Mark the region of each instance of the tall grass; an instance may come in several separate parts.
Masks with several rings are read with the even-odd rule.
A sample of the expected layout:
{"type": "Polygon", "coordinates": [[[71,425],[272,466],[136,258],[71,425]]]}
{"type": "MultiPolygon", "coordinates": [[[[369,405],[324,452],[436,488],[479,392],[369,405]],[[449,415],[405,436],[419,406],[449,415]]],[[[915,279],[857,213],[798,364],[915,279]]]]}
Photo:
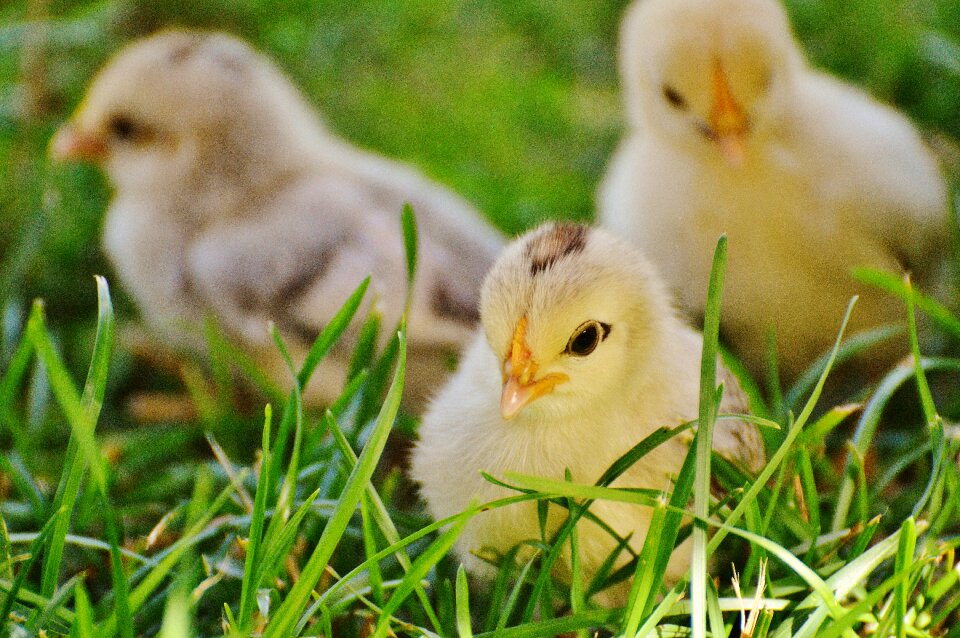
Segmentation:
{"type": "MultiPolygon", "coordinates": [[[[4,615],[0,635],[265,635],[540,636],[605,629],[617,636],[727,636],[751,607],[758,574],[766,579],[752,636],[953,636],[960,605],[959,568],[956,563],[960,439],[948,435],[926,376],[933,367],[920,356],[912,303],[907,303],[914,363],[890,372],[888,384],[910,377],[916,383],[930,443],[912,464],[894,465],[893,473],[921,472],[922,493],[907,516],[896,516],[864,480],[869,436],[848,447],[846,471],[832,474],[819,460],[826,438],[853,409],[814,410],[843,334],[800,413],[779,424],[759,416],[752,419],[784,434],[758,478],[747,477],[718,457],[711,465],[702,445],[693,445],[671,493],[608,487],[615,478],[655,447],[696,423],[657,431],[625,453],[594,486],[521,474],[488,478],[516,488],[517,496],[475,506],[447,520],[428,523],[406,504],[395,470],[378,471],[399,411],[405,365],[405,327],[399,325],[393,379],[373,420],[357,423],[365,385],[348,382],[343,399],[324,414],[306,413],[299,398],[317,363],[354,319],[368,282],[363,282],[319,338],[303,366],[290,372],[297,381],[285,402],[277,429],[268,403],[261,425],[261,451],[252,461],[234,461],[221,449],[219,462],[196,460],[183,498],[171,500],[149,537],[165,539],[162,548],[140,547],[128,531],[139,509],[120,495],[123,469],[95,430],[107,388],[112,348],[113,312],[106,280],[98,279],[97,335],[83,392],[72,380],[48,328],[42,304],[36,304],[0,385],[8,427],[26,427],[32,405],[17,398],[39,375],[48,380],[50,408],[61,411],[72,433],[54,499],[47,501],[37,476],[18,458],[30,451],[19,436],[7,461],[15,498],[5,501],[0,529],[0,586],[4,615]],[[479,510],[506,506],[519,500],[557,503],[570,517],[553,536],[540,539],[535,557],[518,569],[508,554],[494,583],[471,582],[447,555],[461,528],[479,510]],[[654,508],[653,522],[641,552],[615,570],[616,554],[593,582],[586,581],[575,559],[570,581],[557,581],[552,569],[562,552],[577,549],[576,523],[598,498],[654,508]],[[688,578],[675,585],[663,579],[671,548],[692,533],[696,549],[688,578]],[[624,577],[634,579],[625,610],[598,609],[591,596],[624,577]],[[735,592],[717,555],[729,555],[742,575],[746,603],[735,592]],[[109,564],[109,581],[90,573],[109,564]],[[8,519],[33,531],[9,532],[8,519]]],[[[724,242],[720,240],[710,297],[703,361],[715,361],[724,242]]],[[[711,430],[702,419],[720,418],[711,365],[703,365],[699,438],[711,430]]],[[[891,401],[882,381],[877,392],[885,404],[863,410],[860,418],[870,420],[891,401]]],[[[411,256],[415,251],[415,227],[407,210],[404,225],[411,256]]],[[[942,358],[942,368],[960,372],[960,361],[942,358]]],[[[376,366],[376,354],[367,350],[356,357],[376,366]]],[[[615,553],[630,551],[623,541],[615,553]]]]}

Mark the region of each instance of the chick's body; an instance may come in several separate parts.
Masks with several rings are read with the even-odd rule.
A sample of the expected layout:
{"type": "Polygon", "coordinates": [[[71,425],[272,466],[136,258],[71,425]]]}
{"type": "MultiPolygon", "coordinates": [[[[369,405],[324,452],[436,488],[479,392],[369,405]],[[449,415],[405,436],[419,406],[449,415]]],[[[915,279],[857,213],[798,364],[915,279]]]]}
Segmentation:
{"type": "MultiPolygon", "coordinates": [[[[481,471],[501,479],[508,471],[561,479],[568,468],[576,482],[594,483],[615,460],[660,426],[676,426],[697,417],[701,336],[675,316],[663,287],[648,264],[635,251],[601,230],[568,225],[548,225],[523,237],[505,251],[485,281],[481,311],[482,330],[464,356],[458,372],[432,402],[422,422],[411,469],[434,518],[445,518],[465,509],[471,501],[484,502],[516,494],[483,479],[481,471]],[[559,380],[550,390],[528,400],[515,414],[509,397],[512,380],[525,351],[535,370],[526,383],[538,384],[549,378],[559,380]],[[518,325],[524,346],[515,346],[518,325]],[[585,332],[596,324],[597,334],[585,332]]],[[[469,522],[457,543],[458,552],[469,570],[482,574],[490,570],[475,554],[491,549],[501,554],[521,541],[541,538],[535,503],[524,503],[482,512],[469,522]]],[[[656,448],[616,480],[614,485],[668,490],[683,461],[690,439],[681,435],[656,448]]],[[[755,429],[740,421],[724,420],[717,423],[715,449],[754,470],[763,462],[763,446],[755,429]]],[[[651,515],[649,508],[598,500],[590,509],[638,550],[642,545],[651,515]]],[[[580,559],[589,579],[616,547],[616,540],[595,523],[582,519],[579,525],[580,559]]],[[[747,409],[734,378],[721,368],[727,390],[721,412],[742,412],[747,409]]],[[[688,548],[681,548],[672,558],[667,577],[677,579],[688,566],[688,548]]],[[[624,604],[628,583],[604,592],[600,600],[607,605],[624,604]]],[[[551,505],[548,532],[554,532],[565,518],[561,510],[551,505]]],[[[569,556],[559,571],[568,574],[569,556]]]]}
{"type": "MultiPolygon", "coordinates": [[[[268,60],[228,35],[171,31],[139,41],[120,52],[98,75],[74,118],[53,143],[54,154],[98,160],[117,189],[105,222],[104,245],[125,287],[132,293],[147,320],[175,342],[195,345],[196,326],[206,313],[211,313],[280,380],[290,378],[269,338],[267,320],[275,321],[299,356],[367,273],[373,275],[371,288],[386,327],[394,326],[402,311],[406,287],[399,212],[409,202],[418,216],[420,240],[419,273],[410,320],[411,394],[421,394],[438,382],[445,370],[446,356],[466,341],[476,318],[480,280],[503,242],[468,204],[410,168],[351,147],[328,132],[290,82],[268,60]]],[[[336,395],[343,383],[350,349],[344,345],[325,362],[311,386],[311,396],[325,402],[336,395]]]]}
{"type": "MultiPolygon", "coordinates": [[[[904,320],[903,304],[882,291],[856,282],[850,275],[851,267],[868,266],[894,273],[910,270],[921,287],[937,288],[947,244],[945,186],[939,169],[908,120],[856,89],[806,67],[781,7],[772,0],[642,0],[629,8],[621,32],[621,67],[630,129],[602,184],[599,197],[602,223],[631,239],[658,265],[686,311],[701,316],[713,245],[721,232],[730,237],[722,325],[737,352],[757,375],[764,369],[767,330],[776,329],[780,367],[785,378],[792,380],[831,345],[844,309],[854,293],[861,297],[850,324],[855,331],[904,320]]],[[[870,353],[874,365],[882,366],[906,352],[903,341],[870,353]]]]}

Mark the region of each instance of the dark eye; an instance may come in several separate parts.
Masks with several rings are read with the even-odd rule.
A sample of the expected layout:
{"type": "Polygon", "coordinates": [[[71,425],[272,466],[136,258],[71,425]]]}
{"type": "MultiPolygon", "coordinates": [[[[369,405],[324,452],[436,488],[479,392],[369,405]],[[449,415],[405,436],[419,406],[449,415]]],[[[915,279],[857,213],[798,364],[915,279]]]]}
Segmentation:
{"type": "Polygon", "coordinates": [[[129,117],[125,115],[116,115],[110,120],[108,125],[111,135],[120,140],[125,141],[129,141],[137,136],[139,129],[138,125],[129,117]]]}
{"type": "Polygon", "coordinates": [[[672,107],[679,109],[687,109],[687,100],[675,89],[668,85],[664,85],[662,89],[663,96],[672,107]]]}
{"type": "Polygon", "coordinates": [[[574,356],[583,357],[592,353],[600,343],[603,340],[607,337],[610,331],[610,325],[593,320],[584,323],[576,329],[569,339],[565,352],[566,353],[574,356]]]}

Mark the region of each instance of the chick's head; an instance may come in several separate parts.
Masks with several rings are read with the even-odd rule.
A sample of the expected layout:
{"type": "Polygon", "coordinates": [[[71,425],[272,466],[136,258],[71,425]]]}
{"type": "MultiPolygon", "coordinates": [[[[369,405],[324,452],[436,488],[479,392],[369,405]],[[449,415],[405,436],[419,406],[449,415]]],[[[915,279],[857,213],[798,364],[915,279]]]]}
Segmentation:
{"type": "Polygon", "coordinates": [[[207,179],[239,179],[255,162],[267,167],[273,157],[281,157],[286,138],[297,139],[281,133],[311,119],[294,88],[270,62],[239,40],[226,34],[173,30],[160,33],[125,46],[99,71],[69,123],[64,125],[50,144],[54,158],[92,161],[102,165],[117,188],[164,188],[205,174],[207,179]]]}
{"type": "Polygon", "coordinates": [[[634,389],[652,350],[656,349],[665,317],[673,313],[664,291],[648,263],[633,249],[601,229],[566,223],[551,223],[525,234],[504,251],[487,276],[482,289],[481,319],[486,338],[501,367],[502,379],[501,415],[508,421],[520,413],[557,418],[595,411],[604,404],[613,405],[623,401],[624,394],[634,389]]]}
{"type": "Polygon", "coordinates": [[[794,84],[803,61],[784,10],[777,0],[641,0],[629,9],[621,30],[621,67],[629,111],[643,128],[652,130],[697,153],[715,154],[734,166],[740,166],[755,141],[769,135],[790,107],[794,84]]]}

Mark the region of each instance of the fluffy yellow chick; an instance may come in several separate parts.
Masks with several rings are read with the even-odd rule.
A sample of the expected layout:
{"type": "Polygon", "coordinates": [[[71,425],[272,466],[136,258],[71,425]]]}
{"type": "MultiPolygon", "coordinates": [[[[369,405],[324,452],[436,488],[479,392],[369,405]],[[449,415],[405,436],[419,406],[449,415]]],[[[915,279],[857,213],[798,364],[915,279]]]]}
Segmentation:
{"type": "MultiPolygon", "coordinates": [[[[419,429],[420,440],[412,456],[412,471],[433,516],[438,519],[461,512],[472,501],[486,502],[516,493],[486,482],[481,471],[502,478],[507,471],[562,479],[567,468],[576,482],[594,483],[615,460],[658,427],[677,425],[697,418],[702,336],[677,317],[663,284],[648,262],[633,248],[603,230],[572,224],[548,224],[524,235],[508,247],[494,265],[482,286],[481,332],[464,355],[459,370],[431,403],[419,429]]],[[[479,556],[502,553],[524,540],[541,539],[536,504],[524,503],[482,512],[470,520],[457,542],[456,550],[469,570],[483,576],[490,568],[479,556]]],[[[690,438],[674,437],[629,469],[613,485],[668,490],[687,453],[690,438]]],[[[764,463],[763,446],[756,428],[738,420],[717,421],[714,448],[753,471],[764,463]]],[[[590,509],[639,551],[650,523],[651,509],[599,500],[590,509]]],[[[589,579],[616,546],[615,540],[595,523],[582,519],[578,524],[581,563],[589,579]]],[[[734,377],[717,364],[726,389],[720,412],[741,413],[748,408],[734,377]]],[[[667,577],[676,580],[689,565],[689,546],[681,546],[670,561],[667,577]]],[[[612,606],[625,604],[629,582],[600,593],[599,602],[612,606]]],[[[555,531],[565,518],[559,507],[550,506],[549,531],[555,531]]]]}
{"type": "MultiPolygon", "coordinates": [[[[909,120],[857,89],[810,68],[791,34],[786,14],[777,0],[640,0],[629,7],[621,26],[620,59],[629,131],[612,162],[598,195],[601,223],[633,241],[659,267],[687,313],[702,315],[713,248],[721,232],[730,236],[722,321],[726,338],[755,374],[764,371],[767,331],[776,331],[781,374],[791,381],[831,345],[850,297],[861,295],[850,325],[853,332],[905,319],[903,304],[885,293],[854,281],[848,272],[854,266],[870,266],[894,273],[909,270],[920,288],[935,289],[948,243],[946,224],[946,188],[938,167],[909,120]]],[[[872,367],[885,366],[908,351],[905,340],[894,340],[868,353],[872,367]]]]}
{"type": "MultiPolygon", "coordinates": [[[[446,372],[446,359],[466,341],[476,321],[480,282],[503,242],[469,204],[410,168],[357,149],[330,134],[295,87],[273,63],[241,41],[221,33],[169,31],[135,42],[120,51],[97,75],[73,118],[59,131],[50,146],[53,157],[95,161],[103,167],[116,190],[105,221],[104,246],[120,278],[150,324],[175,343],[196,343],[196,324],[210,312],[284,384],[291,380],[269,337],[268,320],[275,321],[301,358],[312,339],[368,273],[374,275],[370,294],[383,314],[387,334],[402,312],[406,287],[399,213],[408,201],[418,216],[420,239],[419,270],[409,325],[410,363],[408,395],[415,396],[435,386],[446,372]]],[[[324,402],[337,395],[343,384],[351,347],[347,343],[334,351],[312,381],[307,397],[324,402]]]]}

